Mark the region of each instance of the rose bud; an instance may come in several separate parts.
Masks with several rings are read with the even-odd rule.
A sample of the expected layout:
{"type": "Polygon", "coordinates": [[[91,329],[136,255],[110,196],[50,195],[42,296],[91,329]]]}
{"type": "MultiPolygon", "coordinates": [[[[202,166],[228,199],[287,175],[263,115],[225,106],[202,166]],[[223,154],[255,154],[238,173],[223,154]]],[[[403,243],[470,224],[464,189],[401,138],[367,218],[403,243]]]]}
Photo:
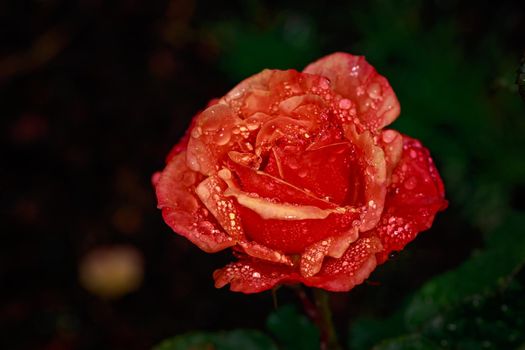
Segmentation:
{"type": "Polygon", "coordinates": [[[377,265],[387,260],[391,252],[399,251],[420,232],[430,228],[436,213],[447,206],[443,184],[427,149],[418,141],[385,127],[396,119],[400,111],[399,103],[388,81],[361,57],[336,52],[311,64],[301,72],[293,70],[265,70],[243,81],[223,97],[214,101],[194,118],[186,134],[170,153],[164,170],[153,177],[159,206],[167,225],[209,254],[231,247],[237,260],[214,273],[216,288],[230,284],[231,290],[247,293],[261,292],[277,285],[299,283],[332,291],[347,291],[367,278],[377,265]]]}

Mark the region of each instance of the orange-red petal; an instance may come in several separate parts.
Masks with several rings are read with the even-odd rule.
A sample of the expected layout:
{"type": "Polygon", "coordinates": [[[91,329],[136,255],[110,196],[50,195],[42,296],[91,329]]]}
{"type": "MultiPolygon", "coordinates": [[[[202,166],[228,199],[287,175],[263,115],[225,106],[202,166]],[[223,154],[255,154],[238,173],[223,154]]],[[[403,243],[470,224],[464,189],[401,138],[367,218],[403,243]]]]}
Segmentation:
{"type": "Polygon", "coordinates": [[[391,123],[398,117],[400,110],[399,102],[386,78],[382,76],[367,62],[363,56],[356,56],[345,53],[335,53],[324,57],[306,67],[303,71],[310,74],[317,74],[328,78],[337,93],[353,101],[357,106],[357,114],[364,127],[371,130],[377,130],[391,123]]]}
{"type": "Polygon", "coordinates": [[[385,204],[385,208],[380,221],[375,229],[369,234],[376,235],[380,238],[384,248],[378,255],[378,261],[382,262],[386,260],[390,252],[403,249],[405,245],[415,238],[418,233],[431,227],[432,223],[437,212],[446,208],[447,202],[444,198],[444,190],[443,183],[436,169],[427,149],[423,147],[419,141],[403,135],[403,153],[392,175],[392,180],[388,188],[385,204]]]}
{"type": "Polygon", "coordinates": [[[173,157],[166,167],[160,174],[155,176],[155,180],[156,192],[158,200],[158,208],[162,209],[162,213],[165,221],[174,231],[185,237],[206,252],[216,252],[222,250],[235,244],[235,240],[226,233],[220,226],[215,219],[204,207],[202,203],[195,194],[195,186],[202,179],[201,175],[188,168],[185,161],[186,153],[183,151],[173,157]]]}

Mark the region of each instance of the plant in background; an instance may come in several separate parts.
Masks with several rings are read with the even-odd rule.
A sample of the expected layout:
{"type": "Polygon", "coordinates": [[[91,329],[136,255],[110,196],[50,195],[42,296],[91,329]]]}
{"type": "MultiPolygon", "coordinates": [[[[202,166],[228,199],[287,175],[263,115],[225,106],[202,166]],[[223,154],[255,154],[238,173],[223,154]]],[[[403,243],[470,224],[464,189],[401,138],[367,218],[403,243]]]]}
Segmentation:
{"type": "Polygon", "coordinates": [[[520,68],[518,70],[518,74],[516,82],[518,84],[519,92],[522,97],[523,100],[525,100],[525,54],[524,54],[521,60],[520,68]]]}
{"type": "MultiPolygon", "coordinates": [[[[308,65],[303,71],[266,70],[243,81],[221,99],[212,101],[206,109],[195,117],[185,136],[168,155],[166,168],[154,176],[158,204],[169,227],[209,253],[231,248],[238,261],[214,272],[216,287],[229,284],[232,290],[247,293],[257,293],[283,284],[290,285],[302,284],[331,291],[348,291],[365,280],[378,264],[383,263],[391,252],[400,250],[420,232],[430,227],[436,213],[446,207],[443,184],[427,150],[416,140],[385,127],[398,117],[400,109],[397,99],[387,80],[361,57],[337,52],[308,65]]],[[[321,309],[309,313],[308,300],[304,298],[306,310],[322,329],[321,340],[325,347],[336,347],[325,295],[316,291],[316,303],[321,309]]]]}

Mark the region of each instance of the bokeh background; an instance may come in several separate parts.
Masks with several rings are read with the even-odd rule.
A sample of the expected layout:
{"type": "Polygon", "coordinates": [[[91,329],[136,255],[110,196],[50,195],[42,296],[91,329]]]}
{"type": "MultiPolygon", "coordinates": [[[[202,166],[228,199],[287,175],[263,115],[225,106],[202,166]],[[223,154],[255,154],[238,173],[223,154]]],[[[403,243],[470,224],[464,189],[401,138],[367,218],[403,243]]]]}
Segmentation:
{"type": "Polygon", "coordinates": [[[403,110],[394,128],[418,138],[430,148],[446,184],[450,208],[438,216],[432,229],[423,233],[401,253],[374,272],[367,282],[348,293],[331,295],[340,340],[350,349],[525,349],[525,155],[525,104],[517,93],[516,74],[525,45],[525,3],[521,1],[480,2],[451,0],[349,1],[312,2],[293,0],[266,2],[256,0],[220,2],[189,0],[140,1],[136,0],[43,0],[27,1],[0,1],[0,156],[1,229],[0,260],[0,349],[146,349],[169,337],[197,330],[211,332],[241,328],[258,330],[285,349],[315,349],[316,335],[299,312],[293,293],[283,287],[276,292],[277,312],[271,292],[248,296],[214,288],[211,273],[230,259],[229,253],[208,255],[174,234],[163,222],[151,186],[151,175],[162,168],[165,155],[183,133],[194,113],[203,108],[209,99],[223,95],[238,81],[265,68],[301,69],[309,62],[336,50],[364,55],[393,85],[403,110]],[[292,343],[301,339],[310,340],[301,346],[292,343]]]}

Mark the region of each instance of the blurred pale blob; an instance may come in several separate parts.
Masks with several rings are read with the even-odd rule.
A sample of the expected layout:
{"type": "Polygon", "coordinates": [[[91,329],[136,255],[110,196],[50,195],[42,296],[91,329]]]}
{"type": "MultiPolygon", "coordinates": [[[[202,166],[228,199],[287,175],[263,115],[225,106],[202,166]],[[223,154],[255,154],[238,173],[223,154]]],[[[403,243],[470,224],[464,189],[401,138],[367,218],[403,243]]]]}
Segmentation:
{"type": "Polygon", "coordinates": [[[93,294],[105,299],[115,299],[138,289],[142,284],[144,272],[143,263],[143,257],[140,251],[129,245],[115,245],[113,246],[102,246],[93,249],[82,258],[79,265],[79,281],[84,288],[93,294]]]}

